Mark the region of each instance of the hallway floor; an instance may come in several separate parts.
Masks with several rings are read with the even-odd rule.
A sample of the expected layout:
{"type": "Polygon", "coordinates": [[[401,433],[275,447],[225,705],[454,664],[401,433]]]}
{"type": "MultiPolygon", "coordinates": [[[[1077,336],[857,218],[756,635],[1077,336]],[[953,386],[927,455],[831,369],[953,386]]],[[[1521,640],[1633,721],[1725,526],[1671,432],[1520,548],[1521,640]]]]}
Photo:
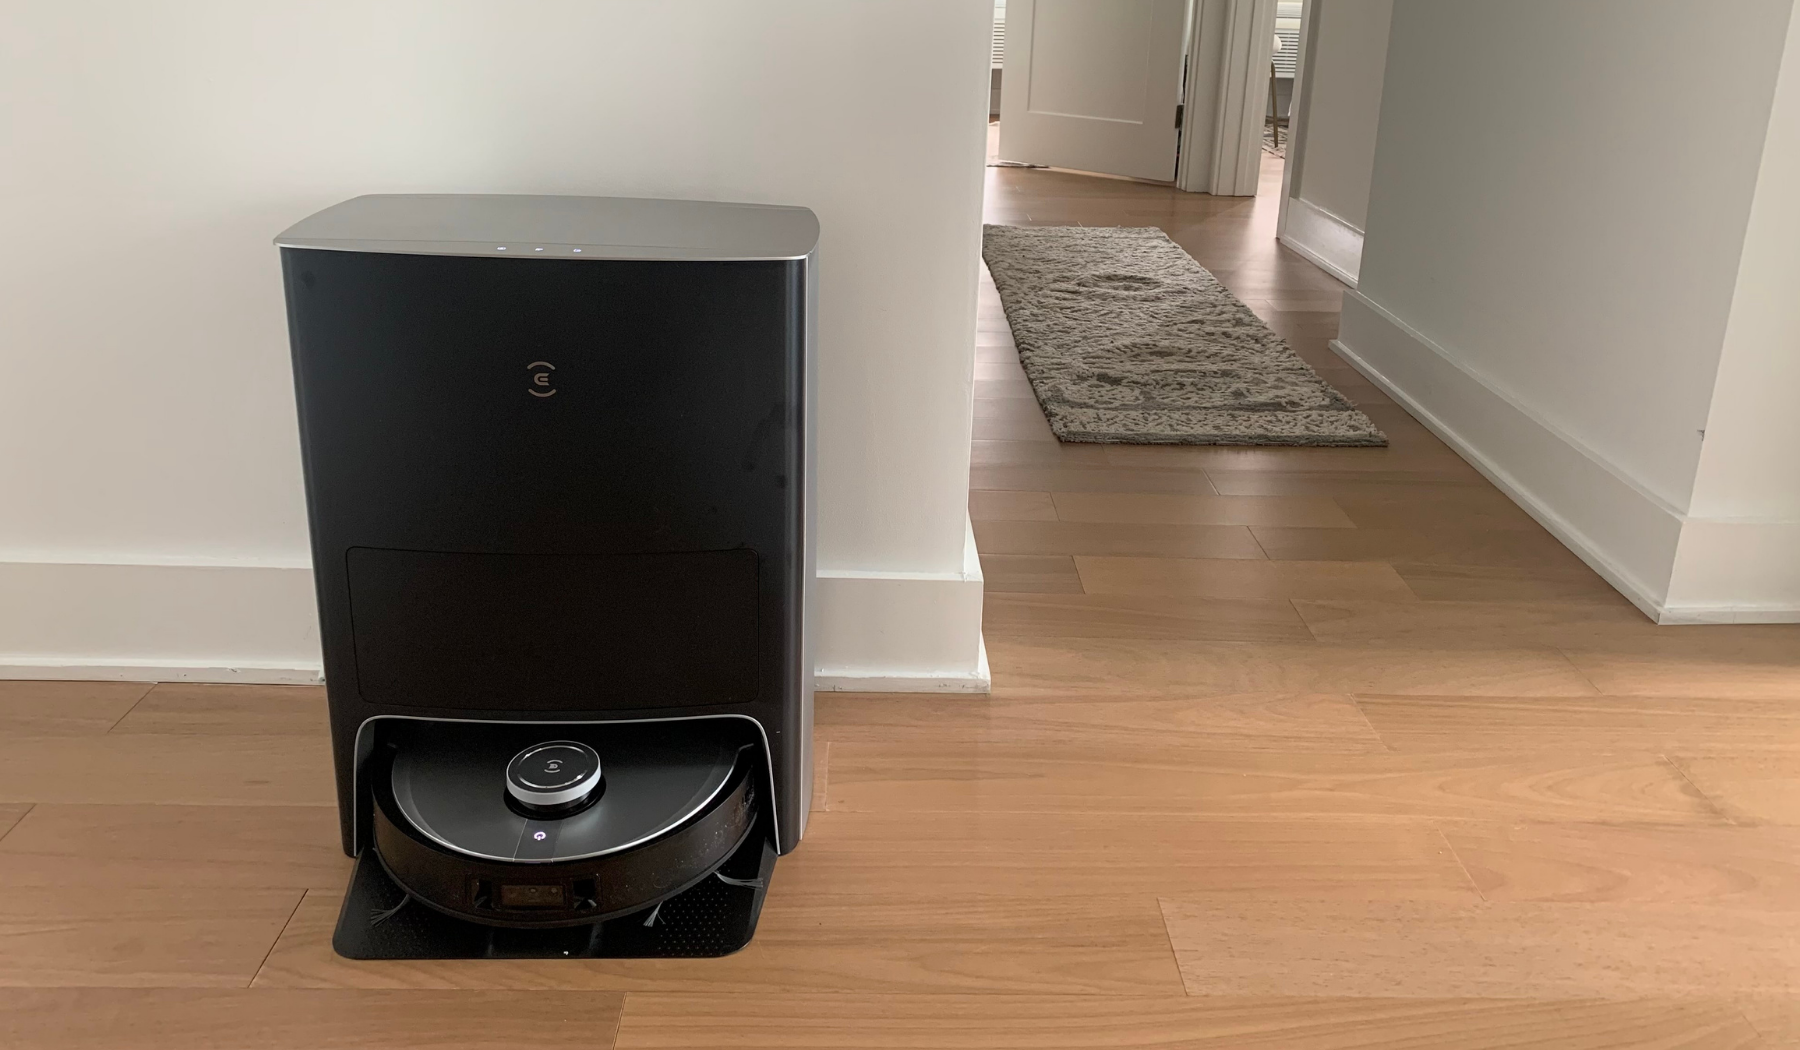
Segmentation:
{"type": "Polygon", "coordinates": [[[328,1047],[925,1048],[1780,1047],[1800,1042],[1800,627],[1656,628],[1455,455],[1330,353],[1342,288],[1273,241],[1276,188],[1255,200],[1217,199],[1053,170],[989,169],[991,222],[1162,226],[1378,421],[1393,441],[1387,450],[1059,446],[1031,397],[990,284],[982,300],[971,508],[986,572],[993,697],[820,695],[814,815],[804,844],[779,863],[756,941],[726,960],[356,963],[334,957],[328,942],[350,866],[338,849],[322,691],[309,688],[0,682],[0,1045],[9,1048],[323,1048],[328,1047]]]}

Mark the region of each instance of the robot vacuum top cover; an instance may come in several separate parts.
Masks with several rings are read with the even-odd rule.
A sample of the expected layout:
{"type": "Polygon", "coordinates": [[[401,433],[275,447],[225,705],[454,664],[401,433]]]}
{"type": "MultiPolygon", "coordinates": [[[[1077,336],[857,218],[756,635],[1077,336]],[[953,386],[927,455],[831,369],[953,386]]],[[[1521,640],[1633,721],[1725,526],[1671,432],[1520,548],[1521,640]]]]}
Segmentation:
{"type": "MultiPolygon", "coordinates": [[[[576,735],[559,726],[555,736],[580,735],[582,740],[549,740],[544,729],[530,726],[483,726],[478,733],[461,723],[425,723],[394,754],[390,772],[392,796],[399,811],[416,830],[447,850],[483,860],[520,863],[552,863],[593,858],[628,850],[662,836],[707,810],[722,795],[747,743],[712,720],[688,722],[683,733],[670,733],[667,725],[616,724],[590,727],[576,735]],[[591,788],[592,802],[575,811],[536,813],[519,803],[520,792],[508,779],[517,772],[515,759],[540,756],[548,743],[577,763],[579,750],[597,756],[598,783],[591,788]]],[[[584,768],[579,782],[595,779],[584,768]]]]}

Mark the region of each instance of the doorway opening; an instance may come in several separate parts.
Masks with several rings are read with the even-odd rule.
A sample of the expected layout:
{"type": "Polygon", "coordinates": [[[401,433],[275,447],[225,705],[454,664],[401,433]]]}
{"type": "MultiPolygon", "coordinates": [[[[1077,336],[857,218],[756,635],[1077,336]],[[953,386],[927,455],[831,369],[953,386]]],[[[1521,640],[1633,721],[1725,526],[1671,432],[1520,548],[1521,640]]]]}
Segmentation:
{"type": "Polygon", "coordinates": [[[1275,30],[1278,0],[999,0],[994,8],[991,54],[989,166],[1042,167],[1160,184],[1222,196],[1253,196],[1262,182],[1262,144],[1272,89],[1280,93],[1271,59],[1279,45],[1275,30]]]}
{"type": "Polygon", "coordinates": [[[1285,158],[1293,129],[1292,117],[1294,92],[1301,55],[1300,44],[1303,7],[1302,0],[1280,0],[1277,5],[1273,51],[1271,58],[1268,115],[1264,129],[1263,150],[1275,158],[1285,158]]]}

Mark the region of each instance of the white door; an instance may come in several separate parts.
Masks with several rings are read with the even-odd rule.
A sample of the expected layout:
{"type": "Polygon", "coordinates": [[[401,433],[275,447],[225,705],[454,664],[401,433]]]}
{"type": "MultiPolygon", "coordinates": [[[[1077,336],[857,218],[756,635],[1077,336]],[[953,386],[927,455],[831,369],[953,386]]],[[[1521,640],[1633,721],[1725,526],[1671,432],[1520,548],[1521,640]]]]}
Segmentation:
{"type": "Polygon", "coordinates": [[[999,147],[1001,159],[1166,181],[1174,179],[1177,150],[1177,114],[1181,91],[1187,0],[1008,0],[999,147]]]}

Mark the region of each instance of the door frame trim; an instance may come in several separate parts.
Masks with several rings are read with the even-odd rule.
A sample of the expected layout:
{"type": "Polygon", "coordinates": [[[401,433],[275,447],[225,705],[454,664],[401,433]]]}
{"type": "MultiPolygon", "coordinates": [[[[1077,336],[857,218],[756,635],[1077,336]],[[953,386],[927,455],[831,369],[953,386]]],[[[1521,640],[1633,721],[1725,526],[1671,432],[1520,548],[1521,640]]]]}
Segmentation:
{"type": "Polygon", "coordinates": [[[1187,75],[1184,96],[1184,124],[1175,185],[1184,190],[1230,196],[1254,196],[1259,184],[1263,129],[1268,103],[1268,68],[1272,57],[1276,0],[1192,0],[1187,75]]]}
{"type": "MultiPolygon", "coordinates": [[[[1289,222],[1290,200],[1299,181],[1300,170],[1303,166],[1304,127],[1309,107],[1306,103],[1311,89],[1308,73],[1312,63],[1313,33],[1316,0],[1303,0],[1296,67],[1289,112],[1288,139],[1277,224],[1277,238],[1285,242],[1289,222]]],[[[1353,280],[1348,283],[1355,288],[1353,280]]]]}

